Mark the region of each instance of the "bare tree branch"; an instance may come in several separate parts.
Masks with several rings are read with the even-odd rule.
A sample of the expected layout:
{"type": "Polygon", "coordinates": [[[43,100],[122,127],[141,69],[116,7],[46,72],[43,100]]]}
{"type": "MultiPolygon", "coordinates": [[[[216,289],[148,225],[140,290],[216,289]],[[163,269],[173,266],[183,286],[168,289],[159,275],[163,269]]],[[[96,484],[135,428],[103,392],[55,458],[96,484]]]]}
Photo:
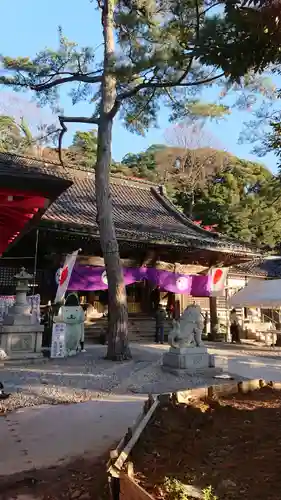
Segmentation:
{"type": "Polygon", "coordinates": [[[164,137],[166,141],[172,148],[172,155],[179,160],[180,166],[178,173],[178,183],[181,193],[189,196],[190,200],[188,206],[189,216],[192,216],[194,204],[195,189],[204,186],[209,177],[217,170],[223,168],[224,156],[221,159],[222,165],[219,164],[220,156],[217,155],[218,151],[222,149],[220,144],[216,141],[214,137],[205,130],[203,126],[196,124],[190,125],[184,122],[182,122],[166,130],[164,137]]]}
{"type": "Polygon", "coordinates": [[[59,128],[50,131],[43,135],[40,135],[31,140],[31,144],[35,144],[35,146],[38,142],[45,141],[50,137],[60,132],[60,130],[59,128]]]}
{"type": "Polygon", "coordinates": [[[63,123],[61,122],[68,123],[75,123],[94,124],[99,125],[99,118],[94,116],[90,117],[82,117],[80,116],[76,117],[72,117],[60,115],[58,118],[61,125],[63,123]]]}
{"type": "Polygon", "coordinates": [[[99,125],[99,119],[93,116],[91,117],[75,117],[63,116],[59,116],[58,118],[61,126],[61,129],[59,134],[58,143],[58,151],[60,163],[63,165],[62,152],[62,142],[64,135],[67,131],[68,130],[65,124],[66,123],[75,123],[94,124],[99,125]]]}

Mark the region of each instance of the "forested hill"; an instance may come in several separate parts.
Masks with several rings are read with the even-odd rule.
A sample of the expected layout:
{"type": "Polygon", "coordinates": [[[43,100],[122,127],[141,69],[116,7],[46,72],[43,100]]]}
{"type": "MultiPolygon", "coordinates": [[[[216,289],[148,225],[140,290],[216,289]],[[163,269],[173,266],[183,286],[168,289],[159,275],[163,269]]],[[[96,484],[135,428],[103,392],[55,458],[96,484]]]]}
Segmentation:
{"type": "Polygon", "coordinates": [[[201,221],[202,226],[213,226],[213,229],[233,237],[262,246],[274,247],[281,242],[281,188],[279,178],[275,177],[263,164],[243,160],[223,151],[210,148],[201,148],[190,150],[181,148],[152,146],[146,151],[137,155],[127,154],[120,165],[114,165],[113,169],[129,175],[146,178],[152,181],[165,183],[169,195],[185,214],[197,221],[201,221]]]}

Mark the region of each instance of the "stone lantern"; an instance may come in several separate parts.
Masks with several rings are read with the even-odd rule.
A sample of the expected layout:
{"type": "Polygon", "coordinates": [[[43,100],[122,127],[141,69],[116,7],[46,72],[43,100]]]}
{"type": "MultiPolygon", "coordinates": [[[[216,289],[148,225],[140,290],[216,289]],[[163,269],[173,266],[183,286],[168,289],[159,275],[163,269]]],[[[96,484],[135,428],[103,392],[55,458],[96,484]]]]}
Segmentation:
{"type": "Polygon", "coordinates": [[[33,276],[27,273],[24,268],[21,268],[20,272],[14,277],[17,283],[16,286],[16,294],[15,303],[10,309],[4,319],[1,331],[1,339],[0,346],[6,353],[8,357],[16,358],[23,357],[35,357],[41,355],[42,335],[44,328],[39,322],[38,320],[34,322],[34,318],[31,313],[27,299],[28,285],[33,276]]]}

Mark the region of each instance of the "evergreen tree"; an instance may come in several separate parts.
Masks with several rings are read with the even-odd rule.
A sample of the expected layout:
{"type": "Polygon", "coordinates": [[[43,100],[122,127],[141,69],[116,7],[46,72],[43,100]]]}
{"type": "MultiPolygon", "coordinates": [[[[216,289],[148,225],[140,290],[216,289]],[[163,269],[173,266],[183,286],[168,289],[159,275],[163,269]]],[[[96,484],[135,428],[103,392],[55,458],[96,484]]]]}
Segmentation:
{"type": "MultiPolygon", "coordinates": [[[[224,171],[219,172],[209,179],[205,186],[196,191],[193,213],[195,220],[200,220],[204,226],[216,225],[216,230],[237,239],[260,246],[268,246],[272,248],[281,241],[281,219],[280,215],[281,201],[279,182],[263,165],[243,160],[233,157],[232,161],[224,171]]],[[[177,190],[176,199],[179,205],[185,210],[189,208],[189,201],[182,190],[177,190]]]]}
{"type": "Polygon", "coordinates": [[[20,119],[18,124],[14,117],[4,115],[0,115],[0,151],[18,154],[33,154],[40,142],[37,143],[37,138],[34,138],[30,129],[26,121],[22,116],[20,119]]]}
{"type": "MultiPolygon", "coordinates": [[[[98,126],[96,172],[96,199],[101,246],[107,272],[109,296],[109,322],[108,359],[122,359],[130,357],[128,341],[128,322],[126,294],[117,240],[113,223],[109,181],[113,121],[118,112],[128,130],[143,134],[157,123],[157,116],[162,105],[170,105],[172,119],[187,116],[191,119],[200,116],[204,118],[223,116],[229,109],[221,103],[209,105],[198,101],[200,91],[224,79],[224,72],[199,62],[201,33],[204,29],[212,8],[217,6],[216,0],[97,0],[102,29],[103,61],[97,60],[94,48],[86,47],[81,49],[74,43],[67,40],[60,29],[58,50],[47,49],[42,51],[33,59],[2,57],[3,67],[11,73],[1,77],[0,82],[18,89],[25,88],[34,91],[42,104],[50,103],[58,113],[59,89],[64,85],[73,84],[71,93],[73,104],[86,99],[93,109],[88,116],[66,116],[60,112],[59,119],[62,129],[59,142],[61,151],[62,138],[68,123],[82,123],[98,126]]],[[[209,37],[216,39],[216,21],[212,31],[208,28],[209,37]]]]}
{"type": "Polygon", "coordinates": [[[87,168],[94,168],[96,160],[97,152],[97,132],[95,129],[90,131],[76,131],[73,138],[72,144],[68,150],[68,154],[73,152],[75,161],[81,165],[87,168]]]}
{"type": "Polygon", "coordinates": [[[224,15],[210,15],[207,20],[201,33],[200,43],[201,61],[205,64],[211,64],[223,69],[231,80],[239,81],[247,72],[261,73],[273,65],[279,65],[281,61],[280,45],[281,41],[281,23],[280,2],[276,0],[232,0],[219,2],[224,10],[224,15]],[[216,37],[212,36],[216,27],[216,37]]]}
{"type": "Polygon", "coordinates": [[[5,152],[13,152],[11,153],[19,152],[22,139],[21,131],[14,118],[9,116],[2,115],[0,118],[0,151],[5,152]]]}
{"type": "MultiPolygon", "coordinates": [[[[223,70],[234,86],[245,80],[245,74],[261,75],[265,72],[278,77],[281,71],[281,19],[280,2],[276,0],[232,0],[220,2],[223,14],[209,16],[201,33],[199,52],[201,63],[213,65],[223,70]],[[216,27],[216,38],[212,38],[214,27],[216,27]]],[[[254,110],[253,105],[258,97],[243,96],[243,106],[247,106],[252,113],[252,118],[245,125],[240,136],[240,142],[249,142],[254,144],[253,153],[262,156],[272,149],[280,158],[280,130],[281,116],[279,102],[281,90],[271,85],[273,99],[254,110]]]]}

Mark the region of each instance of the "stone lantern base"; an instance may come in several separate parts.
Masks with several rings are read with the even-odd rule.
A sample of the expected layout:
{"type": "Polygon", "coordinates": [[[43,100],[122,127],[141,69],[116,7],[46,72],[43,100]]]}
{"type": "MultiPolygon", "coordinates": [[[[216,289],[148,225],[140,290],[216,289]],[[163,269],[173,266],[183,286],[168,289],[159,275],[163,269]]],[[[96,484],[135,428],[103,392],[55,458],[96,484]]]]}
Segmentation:
{"type": "Polygon", "coordinates": [[[42,350],[42,335],[44,328],[42,325],[37,324],[35,325],[3,325],[0,329],[0,348],[4,350],[7,356],[11,358],[37,357],[42,355],[41,348],[42,350]]]}
{"type": "Polygon", "coordinates": [[[4,319],[2,327],[0,329],[0,347],[6,354],[10,358],[27,358],[41,356],[42,342],[42,337],[44,326],[40,325],[39,321],[34,322],[27,299],[26,294],[28,290],[28,282],[34,277],[26,272],[24,268],[21,268],[20,272],[14,277],[17,281],[15,302],[4,319]]]}

